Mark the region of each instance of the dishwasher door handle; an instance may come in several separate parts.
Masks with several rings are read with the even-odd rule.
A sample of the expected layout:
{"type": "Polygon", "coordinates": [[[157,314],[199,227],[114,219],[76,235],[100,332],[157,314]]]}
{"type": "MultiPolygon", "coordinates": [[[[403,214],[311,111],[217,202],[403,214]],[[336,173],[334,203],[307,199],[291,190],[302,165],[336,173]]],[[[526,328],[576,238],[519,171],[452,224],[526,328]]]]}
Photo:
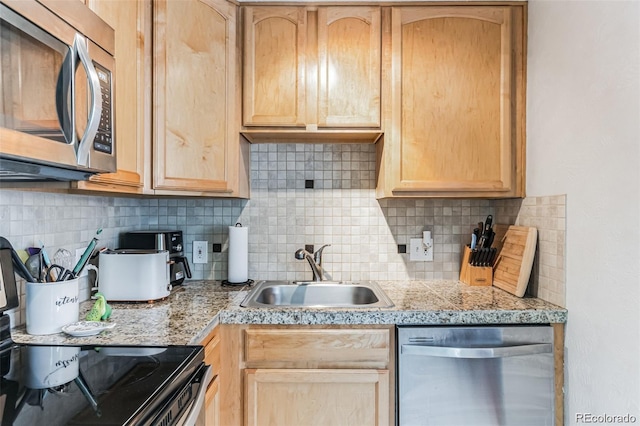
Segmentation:
{"type": "Polygon", "coordinates": [[[543,343],[539,344],[530,344],[496,347],[458,347],[430,346],[411,344],[401,344],[401,354],[451,358],[471,358],[475,359],[498,358],[533,355],[547,353],[551,353],[553,348],[551,343],[543,343]]]}

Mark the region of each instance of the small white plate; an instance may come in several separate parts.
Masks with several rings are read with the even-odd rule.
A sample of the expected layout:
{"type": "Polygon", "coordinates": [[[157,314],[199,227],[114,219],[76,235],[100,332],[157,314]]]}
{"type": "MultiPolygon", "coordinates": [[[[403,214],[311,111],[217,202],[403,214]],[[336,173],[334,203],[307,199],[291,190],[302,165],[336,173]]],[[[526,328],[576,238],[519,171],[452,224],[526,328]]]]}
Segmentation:
{"type": "Polygon", "coordinates": [[[109,322],[109,323],[97,321],[80,321],[78,322],[72,323],[62,327],[62,331],[72,336],[77,337],[82,337],[95,335],[105,330],[111,329],[115,327],[117,323],[109,322]]]}

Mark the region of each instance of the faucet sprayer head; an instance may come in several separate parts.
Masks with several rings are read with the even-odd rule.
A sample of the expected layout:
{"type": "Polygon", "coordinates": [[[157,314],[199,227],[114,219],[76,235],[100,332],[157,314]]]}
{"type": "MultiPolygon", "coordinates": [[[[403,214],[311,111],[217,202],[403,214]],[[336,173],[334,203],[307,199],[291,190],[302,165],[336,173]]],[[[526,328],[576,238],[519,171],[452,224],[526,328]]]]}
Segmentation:
{"type": "Polygon", "coordinates": [[[299,260],[301,260],[305,259],[306,256],[304,255],[311,255],[309,252],[304,249],[300,249],[295,252],[295,258],[299,260]]]}

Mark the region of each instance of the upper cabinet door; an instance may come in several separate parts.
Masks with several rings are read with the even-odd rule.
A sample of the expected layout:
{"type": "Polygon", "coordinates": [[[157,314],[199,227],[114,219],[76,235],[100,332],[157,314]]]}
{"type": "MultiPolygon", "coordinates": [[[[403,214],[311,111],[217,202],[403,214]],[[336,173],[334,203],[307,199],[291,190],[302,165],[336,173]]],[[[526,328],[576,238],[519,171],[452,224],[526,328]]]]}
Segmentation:
{"type": "Polygon", "coordinates": [[[353,127],[380,128],[381,36],[381,12],[379,7],[367,7],[318,7],[318,29],[317,33],[318,57],[318,127],[353,127]]]}
{"type": "Polygon", "coordinates": [[[499,6],[467,6],[427,7],[398,7],[392,9],[391,56],[391,113],[392,131],[385,135],[385,156],[388,160],[384,196],[477,196],[506,197],[523,195],[524,171],[524,145],[523,130],[524,116],[523,17],[521,7],[499,6]]]}
{"type": "Polygon", "coordinates": [[[157,0],[154,4],[154,102],[153,185],[155,190],[173,190],[220,193],[232,197],[238,181],[239,148],[235,101],[236,49],[236,6],[224,0],[195,0],[183,1],[157,0]]]}
{"type": "Polygon", "coordinates": [[[304,127],[306,118],[305,113],[305,57],[306,53],[307,19],[306,9],[302,7],[244,7],[244,65],[243,122],[245,126],[257,126],[262,125],[304,127]]]}
{"type": "Polygon", "coordinates": [[[244,135],[254,142],[287,140],[300,141],[320,140],[373,142],[380,136],[381,122],[380,102],[381,80],[381,8],[376,6],[322,6],[316,7],[248,6],[243,8],[244,17],[243,112],[244,135]]]}

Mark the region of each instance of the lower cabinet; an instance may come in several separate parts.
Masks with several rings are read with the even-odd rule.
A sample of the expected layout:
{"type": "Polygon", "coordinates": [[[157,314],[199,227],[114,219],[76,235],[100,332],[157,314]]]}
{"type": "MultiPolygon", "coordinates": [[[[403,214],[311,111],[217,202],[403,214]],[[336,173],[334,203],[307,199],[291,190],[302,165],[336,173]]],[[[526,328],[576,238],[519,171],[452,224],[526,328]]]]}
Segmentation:
{"type": "Polygon", "coordinates": [[[327,326],[221,325],[221,361],[223,373],[220,378],[220,423],[226,426],[287,425],[386,425],[394,423],[394,357],[393,326],[327,326]]]}
{"type": "Polygon", "coordinates": [[[388,370],[354,369],[244,369],[245,391],[245,425],[264,425],[267,418],[270,425],[386,425],[389,419],[389,374],[388,370]]]}

